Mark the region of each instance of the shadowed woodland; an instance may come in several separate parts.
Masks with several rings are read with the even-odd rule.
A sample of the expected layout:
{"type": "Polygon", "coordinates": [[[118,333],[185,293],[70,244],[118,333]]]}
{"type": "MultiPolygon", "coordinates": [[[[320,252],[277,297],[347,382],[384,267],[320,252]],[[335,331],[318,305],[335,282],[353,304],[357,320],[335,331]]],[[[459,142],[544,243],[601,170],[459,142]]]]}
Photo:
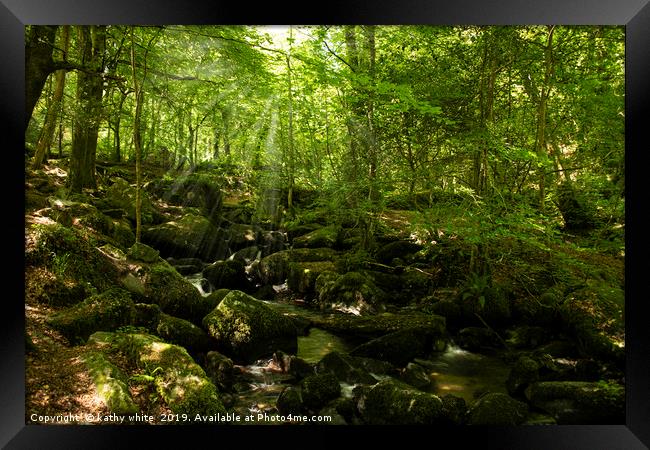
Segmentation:
{"type": "Polygon", "coordinates": [[[25,209],[26,423],[126,423],[145,423],[517,425],[625,423],[625,304],[624,28],[607,26],[61,26],[26,26],[25,209]]]}

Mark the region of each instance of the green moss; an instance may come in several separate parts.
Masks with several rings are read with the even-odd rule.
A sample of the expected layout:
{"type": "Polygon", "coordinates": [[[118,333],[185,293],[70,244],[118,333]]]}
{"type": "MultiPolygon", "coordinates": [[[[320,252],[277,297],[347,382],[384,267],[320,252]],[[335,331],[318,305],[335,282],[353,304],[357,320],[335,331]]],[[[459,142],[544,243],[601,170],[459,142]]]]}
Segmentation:
{"type": "Polygon", "coordinates": [[[290,263],[287,282],[290,289],[297,293],[304,294],[313,293],[316,284],[316,281],[320,274],[326,272],[330,273],[335,270],[335,264],[329,261],[322,261],[318,262],[296,262],[290,263]]]}
{"type": "Polygon", "coordinates": [[[341,388],[338,380],[332,373],[324,373],[309,376],[302,380],[301,385],[302,402],[305,407],[313,411],[316,411],[341,395],[341,388]]]}
{"type": "Polygon", "coordinates": [[[350,310],[358,313],[371,312],[375,312],[382,309],[382,303],[385,298],[385,294],[377,287],[371,279],[358,272],[349,272],[329,283],[321,283],[319,291],[319,302],[322,308],[329,309],[341,309],[346,311],[350,310]]]}
{"type": "Polygon", "coordinates": [[[335,247],[339,241],[340,227],[332,225],[317,229],[302,236],[295,238],[293,242],[294,248],[320,248],[324,247],[331,248],[335,247]]]}
{"type": "Polygon", "coordinates": [[[468,416],[468,424],[473,425],[487,425],[496,426],[519,425],[525,420],[528,414],[528,408],[526,404],[516,400],[503,393],[488,393],[477,400],[470,410],[468,416]]]}
{"type": "Polygon", "coordinates": [[[148,300],[159,305],[163,311],[168,314],[188,320],[196,323],[200,323],[205,309],[201,296],[197,289],[188,281],[181,276],[167,261],[162,261],[150,266],[144,280],[145,296],[148,300]]]}
{"type": "Polygon", "coordinates": [[[138,242],[129,248],[129,249],[127,254],[129,258],[149,263],[153,263],[159,261],[159,251],[152,248],[142,243],[138,242]]]}
{"type": "Polygon", "coordinates": [[[205,331],[197,326],[188,321],[165,314],[161,314],[156,329],[156,334],[168,342],[176,344],[191,350],[204,350],[208,348],[209,344],[209,338],[205,331]]]}
{"type": "Polygon", "coordinates": [[[133,414],[139,411],[139,409],[132,399],[128,388],[126,376],[115,366],[100,352],[91,351],[82,355],[81,359],[88,369],[88,371],[95,385],[98,395],[112,413],[119,414],[133,414]]]}

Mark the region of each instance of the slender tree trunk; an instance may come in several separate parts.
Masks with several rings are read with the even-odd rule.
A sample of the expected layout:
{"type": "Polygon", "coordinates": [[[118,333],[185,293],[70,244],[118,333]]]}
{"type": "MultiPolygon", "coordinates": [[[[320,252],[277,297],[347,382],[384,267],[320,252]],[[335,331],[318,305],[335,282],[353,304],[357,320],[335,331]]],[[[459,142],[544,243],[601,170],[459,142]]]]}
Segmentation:
{"type": "Polygon", "coordinates": [[[287,198],[288,211],[293,216],[293,198],[295,161],[294,150],[293,99],[292,84],[291,50],[291,41],[293,38],[293,28],[290,26],[289,31],[290,45],[288,53],[286,54],[287,74],[288,107],[288,174],[289,182],[287,198]]]}
{"type": "MultiPolygon", "coordinates": [[[[544,52],[544,63],[545,67],[544,80],[539,99],[537,110],[537,126],[535,148],[536,153],[539,158],[545,158],[547,153],[546,148],[547,103],[552,89],[550,82],[554,70],[553,59],[553,34],[556,26],[549,26],[547,41],[544,52]]],[[[539,205],[542,212],[545,208],[546,184],[546,169],[542,163],[538,170],[539,196],[539,205]]]]}
{"type": "Polygon", "coordinates": [[[136,165],[136,242],[139,243],[141,238],[141,208],[142,204],[141,193],[141,155],[142,151],[140,121],[141,117],[142,99],[142,87],[138,80],[136,69],[134,29],[135,28],[131,27],[131,63],[133,84],[135,95],[136,107],[134,116],[133,135],[133,140],[135,149],[136,165]]]}
{"type": "MultiPolygon", "coordinates": [[[[48,109],[42,132],[42,137],[39,139],[33,162],[33,168],[37,169],[42,165],[45,154],[48,153],[53,141],[57,118],[59,115],[61,107],[61,100],[63,96],[66,74],[65,70],[59,70],[55,72],[55,88],[53,97],[48,109]]],[[[67,59],[67,53],[69,45],[69,32],[70,26],[63,26],[61,40],[63,44],[63,59],[67,59]]]]}
{"type": "Polygon", "coordinates": [[[25,82],[25,113],[24,124],[26,130],[33,113],[34,109],[49,75],[54,69],[54,63],[52,57],[57,26],[47,26],[33,25],[28,28],[25,43],[25,73],[26,77],[25,82]]]}

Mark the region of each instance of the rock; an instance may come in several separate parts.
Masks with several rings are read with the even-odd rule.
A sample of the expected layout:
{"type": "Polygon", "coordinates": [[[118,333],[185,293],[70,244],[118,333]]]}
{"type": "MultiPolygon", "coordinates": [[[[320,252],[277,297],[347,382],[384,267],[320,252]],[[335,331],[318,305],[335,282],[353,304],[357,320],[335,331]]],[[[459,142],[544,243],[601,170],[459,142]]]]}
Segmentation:
{"type": "Polygon", "coordinates": [[[371,313],[383,310],[384,294],[374,283],[371,279],[357,272],[349,272],[328,283],[324,282],[320,288],[318,294],[318,301],[322,308],[327,309],[333,309],[356,314],[371,313]]]}
{"type": "Polygon", "coordinates": [[[475,351],[498,348],[503,346],[495,332],[486,328],[472,327],[468,327],[460,330],[458,337],[458,345],[464,349],[471,351],[475,351]]]}
{"type": "Polygon", "coordinates": [[[370,425],[429,425],[439,423],[444,419],[443,403],[440,398],[432,394],[421,392],[407,385],[391,380],[383,380],[365,391],[361,391],[357,401],[357,408],[364,422],[370,425]]]}
{"type": "Polygon", "coordinates": [[[335,264],[326,260],[321,262],[298,262],[290,263],[287,281],[289,288],[294,292],[300,294],[313,294],[317,278],[324,272],[331,272],[335,270],[335,264]]]}
{"type": "Polygon", "coordinates": [[[134,303],[134,316],[133,325],[146,328],[155,334],[162,312],[158,305],[154,304],[134,303]]]}
{"type": "Polygon", "coordinates": [[[330,373],[312,375],[302,380],[301,385],[301,395],[304,407],[312,411],[317,411],[328,403],[341,395],[341,388],[336,377],[330,373]]]}
{"type": "Polygon", "coordinates": [[[241,361],[252,362],[261,357],[271,354],[278,349],[290,353],[295,354],[297,350],[297,331],[291,320],[271,309],[262,302],[240,291],[234,290],[225,296],[218,306],[203,319],[203,326],[207,329],[209,334],[216,339],[218,344],[226,353],[241,361]]]}
{"type": "Polygon", "coordinates": [[[239,260],[228,260],[224,261],[218,261],[206,267],[202,272],[204,277],[209,280],[213,287],[219,289],[223,288],[228,289],[241,289],[247,286],[247,282],[244,263],[239,260]]]}
{"type": "Polygon", "coordinates": [[[304,378],[314,374],[314,367],[303,359],[293,355],[289,355],[281,351],[278,351],[273,354],[273,360],[284,373],[288,373],[296,380],[301,380],[304,378]]]}
{"type": "Polygon", "coordinates": [[[160,180],[150,185],[149,190],[168,203],[186,207],[198,207],[204,216],[208,217],[212,221],[216,223],[220,220],[223,203],[223,195],[220,189],[220,185],[221,181],[218,175],[210,173],[200,172],[202,173],[195,172],[186,175],[182,175],[173,180],[160,180]]]}
{"type": "Polygon", "coordinates": [[[465,401],[463,398],[455,396],[451,394],[448,394],[441,397],[443,405],[443,414],[450,424],[455,425],[462,425],[465,421],[467,413],[467,406],[465,401]]]}
{"type": "Polygon", "coordinates": [[[406,367],[400,371],[399,379],[404,382],[414,387],[419,390],[426,392],[432,392],[435,388],[435,382],[430,376],[428,371],[423,367],[418,364],[412,363],[408,363],[406,367]]]}
{"type": "Polygon", "coordinates": [[[267,231],[262,234],[260,241],[258,245],[262,253],[262,257],[284,250],[286,246],[287,239],[285,233],[278,231],[267,231]]]}
{"type": "Polygon", "coordinates": [[[159,251],[152,248],[140,242],[136,242],[133,246],[128,249],[127,255],[130,259],[137,260],[149,263],[153,263],[159,261],[159,251]]]}
{"type": "Polygon", "coordinates": [[[302,412],[302,400],[300,392],[297,388],[289,386],[283,389],[276,402],[276,408],[280,414],[286,416],[290,414],[293,415],[300,415],[302,412]]]}
{"type": "Polygon", "coordinates": [[[547,343],[549,340],[549,332],[547,328],[532,326],[518,326],[508,331],[509,336],[506,342],[513,348],[519,349],[524,348],[535,348],[547,343]]]}
{"type": "Polygon", "coordinates": [[[400,240],[389,243],[379,248],[375,255],[375,259],[381,263],[386,264],[390,264],[394,258],[408,259],[409,256],[423,249],[421,245],[408,241],[400,240]]]}
{"type": "Polygon", "coordinates": [[[156,329],[156,334],[166,341],[183,347],[191,351],[202,351],[210,348],[210,339],[204,330],[188,321],[165,314],[161,314],[156,329]]]}
{"type": "Polygon", "coordinates": [[[460,306],[454,301],[450,299],[443,299],[433,304],[432,304],[428,310],[432,313],[446,318],[447,327],[451,329],[457,329],[461,324],[461,320],[462,314],[460,306]]]}
{"type": "Polygon", "coordinates": [[[241,262],[245,264],[249,264],[256,259],[261,250],[256,246],[249,246],[251,247],[246,247],[238,251],[232,255],[232,259],[241,262]]]}
{"type": "Polygon", "coordinates": [[[180,274],[184,276],[202,272],[204,265],[203,261],[198,258],[170,258],[172,257],[166,259],[180,274]]]}
{"type": "Polygon", "coordinates": [[[208,296],[204,297],[205,302],[210,305],[209,313],[215,308],[216,308],[226,295],[232,291],[229,289],[222,288],[211,292],[208,296]]]}
{"type": "Polygon", "coordinates": [[[212,261],[226,258],[228,250],[225,231],[214,226],[207,218],[191,213],[187,213],[177,220],[150,227],[143,231],[142,238],[143,242],[159,250],[163,256],[184,257],[195,257],[207,261],[212,261]]]}
{"type": "Polygon", "coordinates": [[[295,248],[287,251],[290,261],[295,262],[306,262],[329,261],[335,261],[339,256],[340,253],[330,248],[295,248]]]}
{"type": "Polygon", "coordinates": [[[243,224],[231,224],[227,230],[227,235],[228,245],[231,251],[236,252],[236,251],[256,244],[259,234],[263,231],[258,227],[253,225],[243,224]]]}
{"type": "Polygon", "coordinates": [[[528,413],[528,408],[526,404],[514,399],[506,394],[500,393],[487,393],[482,396],[473,404],[468,413],[467,425],[474,425],[505,426],[520,425],[526,420],[528,413]]]}
{"type": "Polygon", "coordinates": [[[320,374],[328,373],[332,374],[341,382],[352,384],[373,384],[377,381],[372,377],[368,371],[364,370],[354,358],[349,355],[334,351],[327,354],[317,363],[316,372],[320,374]]]}
{"type": "Polygon", "coordinates": [[[310,232],[304,235],[297,237],[293,240],[293,247],[296,248],[334,248],[337,244],[339,240],[339,236],[340,228],[331,224],[330,226],[323,227],[310,232]]]}
{"type": "Polygon", "coordinates": [[[517,361],[511,370],[508,378],[506,382],[506,386],[509,394],[514,397],[522,396],[524,391],[529,384],[536,382],[539,378],[539,373],[540,365],[533,359],[526,356],[522,356],[517,361]]]}
{"type": "Polygon", "coordinates": [[[232,388],[234,380],[234,364],[232,360],[226,356],[216,351],[209,351],[206,355],[205,369],[208,376],[220,392],[229,392],[232,388]]]}
{"type": "Polygon", "coordinates": [[[96,351],[89,351],[81,355],[81,359],[86,366],[89,374],[95,386],[98,396],[106,406],[110,412],[119,415],[134,414],[140,411],[131,396],[129,390],[127,377],[100,352],[96,351]]]}
{"type": "Polygon", "coordinates": [[[159,305],[163,312],[173,316],[188,320],[196,324],[200,324],[202,319],[210,310],[211,304],[203,298],[195,287],[178,273],[166,260],[155,264],[150,265],[143,278],[144,296],[148,301],[159,305]]]}
{"type": "Polygon", "coordinates": [[[144,369],[146,373],[152,374],[157,392],[173,413],[193,416],[197,414],[210,415],[220,414],[225,415],[226,411],[215,386],[209,379],[201,367],[195,363],[186,350],[179,346],[162,342],[154,336],[139,334],[124,334],[120,336],[112,336],[113,341],[129,358],[133,363],[144,369]]]}
{"type": "Polygon", "coordinates": [[[291,241],[300,236],[305,235],[322,227],[322,225],[315,223],[310,224],[294,225],[285,225],[285,229],[288,236],[291,241]]]}
{"type": "Polygon", "coordinates": [[[290,255],[289,251],[281,251],[265,257],[261,259],[257,268],[262,284],[271,284],[276,285],[284,283],[287,279],[290,260],[290,255]]]}
{"type": "Polygon", "coordinates": [[[346,419],[338,412],[337,407],[338,405],[336,400],[335,400],[320,410],[316,415],[323,418],[327,417],[328,419],[321,422],[322,425],[332,425],[336,426],[341,425],[347,425],[346,419]]]}
{"type": "Polygon", "coordinates": [[[379,337],[361,345],[352,350],[350,354],[354,356],[362,356],[387,361],[398,366],[403,367],[414,358],[419,356],[423,356],[431,351],[434,337],[434,331],[426,328],[413,328],[398,331],[379,337]]]}
{"type": "Polygon", "coordinates": [[[112,288],[100,294],[91,296],[79,304],[60,311],[51,316],[48,320],[49,325],[59,331],[73,344],[80,343],[88,339],[90,335],[96,331],[111,331],[121,326],[132,324],[135,312],[133,302],[127,291],[117,288],[112,288]]]}
{"type": "Polygon", "coordinates": [[[554,417],[558,424],[588,424],[592,425],[599,424],[625,424],[625,389],[623,385],[604,382],[558,381],[546,381],[532,384],[525,390],[525,394],[531,405],[548,413],[554,417]]]}
{"type": "MultiPolygon", "coordinates": [[[[132,186],[124,179],[115,177],[111,185],[107,188],[103,203],[105,204],[107,209],[121,209],[125,211],[127,216],[132,222],[136,222],[136,212],[135,208],[136,200],[136,188],[132,186]]],[[[152,204],[146,192],[141,190],[141,217],[143,223],[151,223],[153,219],[154,209],[152,204]]]]}

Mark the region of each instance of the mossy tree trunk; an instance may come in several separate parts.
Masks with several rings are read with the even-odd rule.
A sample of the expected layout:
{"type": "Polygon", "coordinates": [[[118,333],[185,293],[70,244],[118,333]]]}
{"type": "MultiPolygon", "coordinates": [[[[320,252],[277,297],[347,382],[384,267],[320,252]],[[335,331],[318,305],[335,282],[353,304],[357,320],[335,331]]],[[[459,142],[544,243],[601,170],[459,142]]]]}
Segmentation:
{"type": "Polygon", "coordinates": [[[25,81],[25,113],[24,124],[26,130],[34,110],[48,77],[54,70],[53,54],[54,42],[57,26],[28,26],[25,42],[25,72],[26,76],[25,81]]]}

